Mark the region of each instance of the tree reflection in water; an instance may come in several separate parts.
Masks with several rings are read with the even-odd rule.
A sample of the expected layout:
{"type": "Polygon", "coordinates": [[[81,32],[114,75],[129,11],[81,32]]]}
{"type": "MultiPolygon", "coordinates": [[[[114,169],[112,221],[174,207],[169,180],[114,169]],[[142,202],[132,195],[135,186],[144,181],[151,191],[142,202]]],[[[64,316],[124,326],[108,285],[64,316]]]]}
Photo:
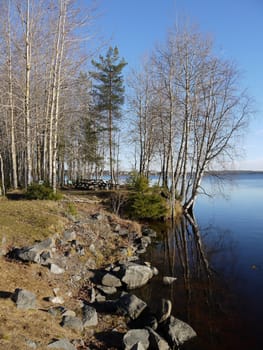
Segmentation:
{"type": "Polygon", "coordinates": [[[171,299],[173,305],[172,314],[177,317],[189,323],[197,331],[198,336],[195,342],[185,349],[206,350],[229,349],[260,349],[253,343],[249,328],[240,310],[240,300],[231,290],[231,285],[240,283],[236,274],[235,243],[231,238],[231,232],[227,231],[223,232],[211,226],[205,229],[200,230],[194,217],[185,216],[178,222],[153,226],[158,231],[158,240],[150,247],[143,258],[149,261],[158,268],[159,274],[146,286],[136,291],[137,295],[147,302],[149,306],[153,308],[163,298],[171,299]],[[161,279],[167,275],[179,278],[171,286],[164,286],[161,279]],[[231,276],[231,279],[225,279],[225,276],[231,276]]]}

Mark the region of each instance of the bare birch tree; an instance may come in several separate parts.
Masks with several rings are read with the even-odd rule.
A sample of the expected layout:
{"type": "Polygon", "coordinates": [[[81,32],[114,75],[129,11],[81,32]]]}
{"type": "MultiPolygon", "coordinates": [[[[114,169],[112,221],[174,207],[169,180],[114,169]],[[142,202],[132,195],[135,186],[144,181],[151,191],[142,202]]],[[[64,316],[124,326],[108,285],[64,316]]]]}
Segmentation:
{"type": "MultiPolygon", "coordinates": [[[[170,32],[166,43],[156,48],[152,56],[152,62],[151,79],[154,83],[151,93],[159,119],[157,123],[160,131],[158,140],[162,166],[163,178],[167,182],[169,173],[171,196],[171,201],[173,205],[177,193],[180,197],[186,211],[191,211],[196,198],[201,189],[201,182],[204,174],[214,166],[219,166],[220,160],[233,157],[236,147],[236,137],[242,134],[250,114],[250,100],[239,87],[239,74],[235,65],[214,55],[212,41],[206,38],[195,29],[186,27],[181,27],[170,32]]],[[[147,124],[147,130],[151,130],[151,125],[147,124]]]]}

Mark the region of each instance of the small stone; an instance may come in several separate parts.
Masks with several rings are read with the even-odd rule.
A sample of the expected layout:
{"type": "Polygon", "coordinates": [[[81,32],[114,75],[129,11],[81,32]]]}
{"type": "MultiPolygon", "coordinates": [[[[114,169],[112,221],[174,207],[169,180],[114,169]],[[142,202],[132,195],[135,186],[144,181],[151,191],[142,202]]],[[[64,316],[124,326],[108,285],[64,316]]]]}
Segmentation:
{"type": "Polygon", "coordinates": [[[63,234],[63,239],[68,242],[70,242],[74,240],[76,240],[76,232],[71,230],[66,230],[63,234]]]}
{"type": "Polygon", "coordinates": [[[158,269],[155,267],[153,267],[151,268],[154,276],[157,276],[159,273],[158,269]]]}
{"type": "Polygon", "coordinates": [[[96,309],[88,305],[84,305],[82,310],[83,314],[83,326],[86,327],[97,326],[98,322],[98,318],[97,314],[96,309]]]}
{"type": "Polygon", "coordinates": [[[113,227],[113,232],[119,232],[121,228],[120,224],[116,224],[114,228],[113,227]]]}
{"type": "Polygon", "coordinates": [[[28,339],[26,342],[26,346],[32,349],[37,349],[37,343],[32,340],[28,339]]]}
{"type": "Polygon", "coordinates": [[[55,296],[57,296],[60,289],[61,288],[56,287],[58,288],[53,288],[53,292],[55,296]]]}
{"type": "Polygon", "coordinates": [[[67,311],[66,308],[65,308],[61,306],[55,306],[57,307],[52,307],[48,309],[48,313],[52,315],[53,316],[60,316],[65,312],[67,311]]]}
{"type": "Polygon", "coordinates": [[[164,276],[163,279],[163,284],[166,285],[170,285],[175,281],[178,279],[175,277],[168,276],[164,276]]]}
{"type": "Polygon", "coordinates": [[[49,297],[49,301],[53,303],[54,304],[62,304],[64,303],[64,299],[60,296],[55,296],[53,297],[49,297]]]}
{"type": "Polygon", "coordinates": [[[65,272],[65,270],[57,265],[53,263],[51,264],[50,265],[50,269],[51,273],[57,274],[61,274],[65,272]]]}
{"type": "Polygon", "coordinates": [[[117,291],[118,290],[114,287],[110,287],[106,286],[97,285],[96,288],[101,291],[105,294],[109,295],[112,294],[116,293],[117,291]]]}
{"type": "Polygon", "coordinates": [[[122,286],[122,284],[120,280],[120,279],[113,275],[109,273],[106,273],[102,278],[102,282],[101,280],[102,285],[110,287],[118,287],[122,286]]]}
{"type": "Polygon", "coordinates": [[[91,218],[94,220],[100,220],[98,221],[102,220],[103,216],[101,213],[96,213],[92,215],[91,214],[91,218]]]}
{"type": "Polygon", "coordinates": [[[90,244],[89,249],[91,253],[96,254],[96,249],[94,244],[92,244],[94,243],[90,244]]]}
{"type": "Polygon", "coordinates": [[[99,293],[97,293],[95,297],[95,301],[100,302],[104,302],[106,299],[106,297],[99,293]]]}

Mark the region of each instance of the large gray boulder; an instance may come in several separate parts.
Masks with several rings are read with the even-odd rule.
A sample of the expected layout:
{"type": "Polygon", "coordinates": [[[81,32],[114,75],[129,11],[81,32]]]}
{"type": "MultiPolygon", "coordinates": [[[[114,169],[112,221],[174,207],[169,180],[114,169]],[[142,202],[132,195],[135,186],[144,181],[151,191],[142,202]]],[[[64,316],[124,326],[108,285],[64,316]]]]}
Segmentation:
{"type": "Polygon", "coordinates": [[[39,263],[43,262],[43,254],[41,259],[41,254],[49,252],[55,247],[55,242],[53,238],[48,238],[32,246],[20,248],[17,248],[13,250],[12,255],[15,259],[18,259],[27,262],[32,262],[39,263]]]}
{"type": "Polygon", "coordinates": [[[29,291],[22,289],[17,288],[11,297],[11,299],[15,302],[18,309],[35,309],[36,307],[36,295],[33,293],[29,291]]]}
{"type": "Polygon", "coordinates": [[[64,338],[65,339],[60,339],[56,340],[51,343],[48,344],[47,348],[50,349],[70,350],[76,350],[75,346],[72,344],[71,343],[68,339],[64,338]]]}
{"type": "Polygon", "coordinates": [[[184,322],[172,316],[170,316],[165,322],[163,328],[164,335],[168,342],[171,347],[175,345],[179,346],[192,339],[198,335],[196,333],[191,326],[184,322]]]}
{"type": "Polygon", "coordinates": [[[141,287],[145,285],[153,276],[153,272],[151,268],[147,266],[143,265],[135,264],[129,264],[131,265],[126,265],[124,268],[124,276],[122,277],[122,281],[127,287],[127,289],[133,289],[141,287]]]}
{"type": "Polygon", "coordinates": [[[83,324],[81,319],[77,317],[71,316],[64,316],[62,320],[61,325],[63,327],[69,328],[78,332],[81,332],[83,329],[83,324]]]}
{"type": "Polygon", "coordinates": [[[139,317],[139,316],[142,312],[147,306],[147,305],[143,300],[139,299],[136,295],[130,294],[125,294],[119,298],[116,302],[117,309],[119,313],[129,316],[133,320],[139,317]]]}
{"type": "Polygon", "coordinates": [[[134,329],[130,330],[124,335],[123,340],[125,350],[129,350],[134,349],[136,345],[140,344],[141,348],[143,347],[143,349],[149,349],[149,344],[150,346],[149,339],[149,332],[145,329],[134,329]]]}
{"type": "Polygon", "coordinates": [[[76,348],[73,344],[72,345],[68,339],[65,338],[63,339],[56,340],[48,344],[47,348],[50,349],[72,350],[76,350],[76,348]]]}

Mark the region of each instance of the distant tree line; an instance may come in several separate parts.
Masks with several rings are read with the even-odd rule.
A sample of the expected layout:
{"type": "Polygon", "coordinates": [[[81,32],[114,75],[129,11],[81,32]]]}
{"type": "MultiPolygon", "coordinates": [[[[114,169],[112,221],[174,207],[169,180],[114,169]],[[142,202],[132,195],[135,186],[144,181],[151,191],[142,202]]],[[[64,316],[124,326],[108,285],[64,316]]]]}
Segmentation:
{"type": "MultiPolygon", "coordinates": [[[[0,181],[2,193],[6,188],[25,187],[40,180],[44,181],[52,187],[54,192],[68,178],[72,180],[91,176],[100,177],[107,168],[112,182],[116,182],[119,168],[120,139],[126,137],[125,130],[121,122],[125,91],[123,70],[127,63],[120,56],[117,48],[110,47],[104,55],[92,56],[91,51],[87,52],[96,10],[92,8],[78,9],[76,0],[3,0],[0,4],[0,181]]],[[[165,43],[155,48],[147,61],[143,61],[142,68],[132,72],[128,84],[127,101],[131,114],[129,134],[136,150],[135,167],[141,175],[148,177],[152,166],[158,164],[161,172],[161,185],[170,191],[172,205],[179,196],[186,209],[191,207],[199,191],[202,177],[215,163],[234,156],[236,149],[236,137],[242,133],[250,112],[250,99],[239,88],[239,74],[234,64],[214,54],[212,42],[193,29],[183,27],[170,32],[165,43]]],[[[130,151],[127,157],[133,157],[130,151]]]]}

